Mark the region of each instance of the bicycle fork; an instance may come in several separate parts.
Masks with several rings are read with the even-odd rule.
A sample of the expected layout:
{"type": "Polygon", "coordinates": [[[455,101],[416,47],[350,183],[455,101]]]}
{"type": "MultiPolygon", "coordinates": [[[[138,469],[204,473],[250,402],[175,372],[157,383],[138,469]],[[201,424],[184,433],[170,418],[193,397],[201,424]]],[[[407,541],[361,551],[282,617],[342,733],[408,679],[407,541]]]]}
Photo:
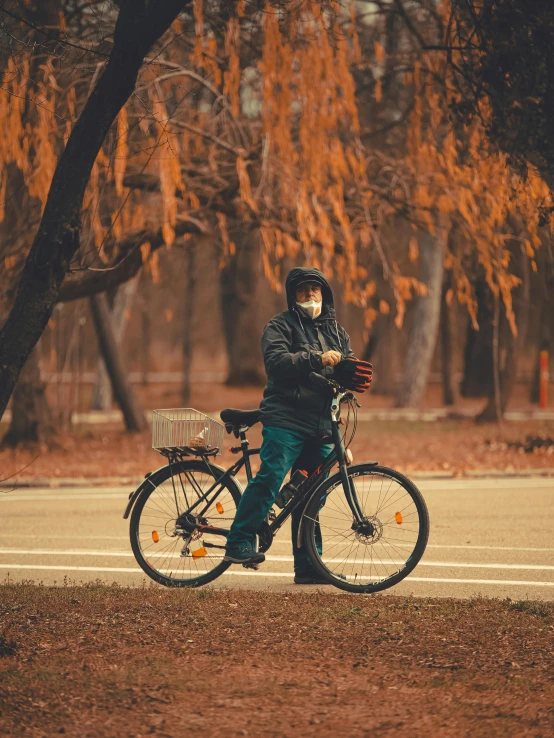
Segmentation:
{"type": "Polygon", "coordinates": [[[348,461],[346,455],[346,451],[341,433],[339,428],[340,406],[337,396],[332,400],[331,411],[333,416],[332,429],[332,436],[336,451],[337,459],[339,463],[339,471],[342,484],[348,504],[352,512],[355,522],[361,524],[365,518],[359,505],[354,484],[348,473],[348,461]]]}

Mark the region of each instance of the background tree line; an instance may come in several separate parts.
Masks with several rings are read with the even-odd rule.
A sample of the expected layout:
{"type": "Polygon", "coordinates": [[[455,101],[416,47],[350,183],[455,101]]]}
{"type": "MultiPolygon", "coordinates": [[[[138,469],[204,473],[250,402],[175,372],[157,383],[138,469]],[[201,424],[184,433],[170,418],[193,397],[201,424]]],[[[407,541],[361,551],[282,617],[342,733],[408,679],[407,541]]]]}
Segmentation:
{"type": "Polygon", "coordinates": [[[551,342],[551,198],[545,149],[536,135],[543,160],[515,145],[495,122],[503,106],[525,108],[532,75],[498,99],[486,65],[497,44],[519,48],[517,31],[490,37],[499,24],[463,2],[438,9],[434,2],[280,3],[202,2],[142,3],[138,15],[127,4],[50,2],[3,4],[1,116],[7,133],[3,143],[2,302],[7,319],[0,335],[2,402],[5,407],[18,371],[28,357],[16,391],[10,440],[36,434],[45,423],[44,394],[39,377],[39,351],[29,353],[42,333],[56,330],[56,305],[86,299],[109,380],[100,368],[94,404],[107,405],[110,385],[131,429],[144,428],[144,417],[129,387],[121,346],[125,327],[139,333],[149,353],[148,322],[179,324],[184,395],[189,394],[194,322],[200,323],[207,354],[218,355],[223,335],[230,384],[260,382],[259,334],[262,323],[284,304],[280,284],[289,267],[302,262],[319,265],[333,280],[359,336],[359,351],[382,364],[383,390],[396,393],[399,407],[420,404],[439,340],[446,405],[454,401],[453,365],[461,324],[466,322],[462,394],[488,397],[483,419],[496,419],[506,407],[530,335],[535,348],[551,342]],[[391,386],[390,356],[393,341],[403,347],[399,386],[391,386]]]}

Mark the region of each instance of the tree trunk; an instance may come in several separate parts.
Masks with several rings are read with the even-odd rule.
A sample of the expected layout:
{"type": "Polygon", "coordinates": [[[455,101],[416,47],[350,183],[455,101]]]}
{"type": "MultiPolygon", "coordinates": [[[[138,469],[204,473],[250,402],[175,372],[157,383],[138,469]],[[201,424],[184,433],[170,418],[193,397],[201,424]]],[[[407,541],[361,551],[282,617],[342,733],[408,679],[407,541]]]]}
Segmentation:
{"type": "Polygon", "coordinates": [[[492,335],[493,331],[493,296],[484,279],[478,278],[475,284],[475,294],[478,305],[477,316],[478,330],[474,329],[471,318],[468,318],[468,323],[466,343],[464,351],[464,365],[463,376],[459,391],[463,397],[488,397],[494,388],[493,371],[492,335]]]}
{"type": "Polygon", "coordinates": [[[395,390],[394,375],[392,361],[394,353],[394,333],[396,329],[391,313],[387,314],[379,314],[373,324],[370,336],[364,348],[361,358],[367,361],[372,361],[374,366],[374,381],[372,385],[372,394],[387,396],[393,395],[395,390]]]}
{"type": "Polygon", "coordinates": [[[142,386],[145,387],[149,384],[150,357],[152,341],[151,318],[148,303],[144,303],[142,307],[141,319],[142,337],[141,367],[142,381],[142,386]]]}
{"type": "Polygon", "coordinates": [[[371,327],[371,331],[360,358],[364,361],[371,362],[373,359],[380,341],[381,336],[380,333],[380,323],[379,318],[382,316],[378,316],[371,327]]]}
{"type": "Polygon", "coordinates": [[[154,43],[167,29],[181,10],[189,4],[190,0],[152,0],[147,4],[142,0],[122,0],[113,36],[113,45],[109,59],[72,130],[55,170],[39,228],[23,269],[14,304],[0,335],[0,417],[4,412],[22,368],[48,323],[70,264],[80,244],[81,211],[83,199],[93,165],[103,142],[118,114],[132,93],[145,55],[154,43]]]}
{"type": "Polygon", "coordinates": [[[445,231],[441,227],[435,236],[423,231],[419,237],[420,271],[419,280],[426,285],[427,293],[414,298],[413,323],[409,337],[403,376],[396,403],[396,407],[419,407],[423,399],[437,338],[441,307],[442,284],[444,267],[445,231]]]}
{"type": "Polygon", "coordinates": [[[487,404],[482,412],[477,416],[476,421],[480,423],[489,422],[501,422],[517,379],[518,359],[524,349],[527,336],[529,313],[530,285],[529,270],[529,262],[527,254],[521,253],[521,283],[514,293],[514,307],[518,334],[514,336],[511,330],[507,331],[504,362],[501,368],[499,364],[499,371],[497,391],[493,388],[487,404]]]}
{"type": "Polygon", "coordinates": [[[56,432],[51,412],[47,402],[46,393],[46,386],[41,377],[39,363],[38,346],[31,353],[20,374],[19,379],[13,393],[11,424],[1,445],[14,447],[22,443],[49,443],[54,439],[56,432]]]}
{"type": "Polygon", "coordinates": [[[442,306],[440,320],[441,369],[442,378],[443,402],[444,406],[452,406],[455,402],[455,397],[453,377],[453,337],[454,333],[453,320],[453,311],[446,298],[448,290],[452,288],[452,273],[449,271],[444,282],[442,298],[442,306]]]}
{"type": "Polygon", "coordinates": [[[230,232],[230,237],[237,245],[237,252],[221,272],[221,297],[223,325],[229,364],[229,370],[226,383],[231,386],[261,385],[265,383],[260,344],[260,312],[259,307],[263,299],[262,290],[268,291],[269,287],[263,283],[261,272],[260,236],[257,230],[236,230],[230,232]]]}
{"type": "Polygon", "coordinates": [[[193,335],[194,307],[196,280],[195,269],[195,242],[192,238],[188,243],[186,258],[187,288],[185,294],[184,304],[183,349],[183,371],[182,400],[185,405],[189,405],[191,394],[191,367],[193,352],[193,335]]]}
{"type": "MultiPolygon", "coordinates": [[[[122,343],[127,321],[127,311],[130,310],[137,290],[139,275],[120,286],[115,296],[111,313],[111,321],[118,350],[122,343]]],[[[93,389],[92,410],[109,410],[112,404],[113,394],[109,376],[102,358],[100,357],[98,363],[96,381],[93,389]]]]}
{"type": "Polygon", "coordinates": [[[553,293],[554,285],[554,280],[551,281],[550,287],[543,296],[540,313],[540,321],[538,343],[530,394],[530,401],[535,404],[538,404],[540,400],[540,352],[545,350],[548,351],[550,357],[552,350],[552,335],[554,331],[554,321],[552,318],[552,313],[554,309],[554,305],[552,301],[549,297],[553,293]]]}
{"type": "Polygon", "coordinates": [[[91,311],[97,334],[100,350],[108,372],[115,398],[123,414],[126,428],[130,432],[144,431],[148,426],[146,419],[132,391],[121,359],[111,322],[110,311],[106,294],[99,294],[90,298],[91,311]]]}

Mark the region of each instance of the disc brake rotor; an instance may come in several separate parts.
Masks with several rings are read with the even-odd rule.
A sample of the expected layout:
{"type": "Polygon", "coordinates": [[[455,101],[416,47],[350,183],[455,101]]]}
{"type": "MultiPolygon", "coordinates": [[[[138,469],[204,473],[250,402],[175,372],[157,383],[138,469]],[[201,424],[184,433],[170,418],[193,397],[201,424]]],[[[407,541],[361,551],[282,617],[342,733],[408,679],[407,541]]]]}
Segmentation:
{"type": "Polygon", "coordinates": [[[373,545],[380,540],[383,534],[383,525],[379,519],[375,516],[365,518],[361,523],[357,523],[352,526],[355,532],[355,536],[358,542],[364,545],[373,545]]]}

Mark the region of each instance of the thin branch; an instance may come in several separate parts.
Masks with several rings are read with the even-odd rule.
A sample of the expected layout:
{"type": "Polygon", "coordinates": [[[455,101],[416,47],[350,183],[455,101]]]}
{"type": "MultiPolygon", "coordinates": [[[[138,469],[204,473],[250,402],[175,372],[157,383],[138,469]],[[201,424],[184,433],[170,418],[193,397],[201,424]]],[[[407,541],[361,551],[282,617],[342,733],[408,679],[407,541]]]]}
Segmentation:
{"type": "Polygon", "coordinates": [[[172,121],[172,125],[188,130],[195,134],[207,139],[224,149],[237,156],[243,157],[243,158],[248,156],[248,152],[243,147],[235,147],[229,144],[220,138],[190,124],[180,121],[172,121]]]}
{"type": "Polygon", "coordinates": [[[3,7],[0,7],[0,12],[1,12],[19,22],[44,35],[49,40],[54,41],[64,46],[66,46],[98,56],[107,61],[110,56],[98,51],[81,46],[59,38],[50,33],[43,28],[38,26],[31,22],[7,10],[3,7]]]}

